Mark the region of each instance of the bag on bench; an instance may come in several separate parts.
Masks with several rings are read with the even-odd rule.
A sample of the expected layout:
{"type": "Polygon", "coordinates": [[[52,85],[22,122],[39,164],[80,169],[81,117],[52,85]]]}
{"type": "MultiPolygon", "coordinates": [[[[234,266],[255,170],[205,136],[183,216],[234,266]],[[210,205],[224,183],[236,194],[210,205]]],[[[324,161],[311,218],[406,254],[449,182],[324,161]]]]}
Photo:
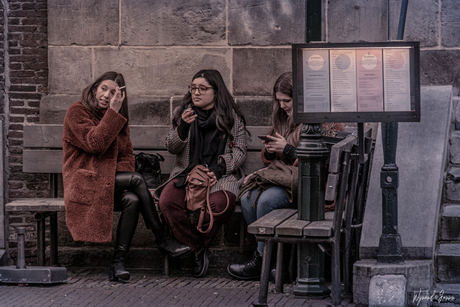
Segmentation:
{"type": "Polygon", "coordinates": [[[160,162],[164,161],[164,157],[157,153],[153,154],[149,154],[141,152],[137,154],[134,154],[135,160],[135,168],[136,172],[144,176],[145,181],[149,189],[155,189],[162,183],[161,174],[160,162]]]}

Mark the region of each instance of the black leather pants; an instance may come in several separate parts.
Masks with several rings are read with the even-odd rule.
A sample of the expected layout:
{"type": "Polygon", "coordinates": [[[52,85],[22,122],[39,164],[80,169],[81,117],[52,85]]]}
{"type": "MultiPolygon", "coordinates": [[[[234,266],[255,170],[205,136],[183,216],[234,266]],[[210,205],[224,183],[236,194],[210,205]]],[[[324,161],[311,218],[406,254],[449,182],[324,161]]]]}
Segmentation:
{"type": "Polygon", "coordinates": [[[155,208],[154,200],[141,174],[133,172],[117,172],[115,176],[115,196],[114,211],[122,211],[118,224],[115,250],[119,250],[128,251],[138,223],[139,213],[141,213],[148,229],[152,229],[158,240],[165,231],[159,218],[155,208]]]}

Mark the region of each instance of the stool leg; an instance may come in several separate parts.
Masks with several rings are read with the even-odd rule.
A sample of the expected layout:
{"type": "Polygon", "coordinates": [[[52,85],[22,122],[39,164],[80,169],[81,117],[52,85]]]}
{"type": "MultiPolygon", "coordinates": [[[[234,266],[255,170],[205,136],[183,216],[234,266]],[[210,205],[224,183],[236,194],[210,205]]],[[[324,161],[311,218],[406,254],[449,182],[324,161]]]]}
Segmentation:
{"type": "Polygon", "coordinates": [[[262,268],[260,285],[258,301],[253,303],[254,307],[267,307],[267,300],[269,281],[270,269],[273,241],[269,238],[265,239],[264,254],[262,264],[262,268]]]}
{"type": "Polygon", "coordinates": [[[283,256],[284,244],[281,242],[278,243],[277,257],[276,266],[275,287],[275,291],[278,293],[283,293],[283,256]]]}

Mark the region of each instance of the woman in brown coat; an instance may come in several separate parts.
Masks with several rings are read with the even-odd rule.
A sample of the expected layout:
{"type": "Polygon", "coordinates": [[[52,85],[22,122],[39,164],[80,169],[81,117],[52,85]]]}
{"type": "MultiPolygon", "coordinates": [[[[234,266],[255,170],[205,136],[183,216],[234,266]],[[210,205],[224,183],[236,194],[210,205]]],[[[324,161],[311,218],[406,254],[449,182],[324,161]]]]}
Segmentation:
{"type": "Polygon", "coordinates": [[[155,210],[154,201],[142,176],[134,171],[133,149],[129,134],[128,115],[128,103],[123,75],[115,72],[106,72],[83,91],[81,100],[72,104],[67,111],[64,122],[63,143],[63,169],[64,195],[66,210],[66,222],[74,241],[103,242],[111,242],[113,210],[122,211],[118,224],[113,262],[109,269],[109,280],[128,280],[130,275],[124,266],[125,258],[130,246],[138,221],[139,213],[141,213],[148,228],[152,229],[160,250],[174,257],[188,252],[190,248],[175,241],[163,227],[155,210]]]}

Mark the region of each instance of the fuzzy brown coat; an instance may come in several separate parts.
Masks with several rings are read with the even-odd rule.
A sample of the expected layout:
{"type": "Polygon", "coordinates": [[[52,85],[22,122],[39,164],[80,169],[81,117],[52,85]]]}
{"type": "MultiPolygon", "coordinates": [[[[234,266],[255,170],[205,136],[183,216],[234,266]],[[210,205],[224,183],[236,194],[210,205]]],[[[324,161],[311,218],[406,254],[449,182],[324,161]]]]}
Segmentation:
{"type": "Polygon", "coordinates": [[[63,170],[64,196],[66,211],[66,223],[75,241],[82,241],[102,243],[112,241],[112,225],[114,202],[115,173],[119,171],[134,172],[134,164],[133,149],[129,134],[129,128],[126,118],[111,109],[106,110],[101,120],[96,117],[79,101],[70,106],[66,113],[64,121],[63,144],[63,170]]]}

